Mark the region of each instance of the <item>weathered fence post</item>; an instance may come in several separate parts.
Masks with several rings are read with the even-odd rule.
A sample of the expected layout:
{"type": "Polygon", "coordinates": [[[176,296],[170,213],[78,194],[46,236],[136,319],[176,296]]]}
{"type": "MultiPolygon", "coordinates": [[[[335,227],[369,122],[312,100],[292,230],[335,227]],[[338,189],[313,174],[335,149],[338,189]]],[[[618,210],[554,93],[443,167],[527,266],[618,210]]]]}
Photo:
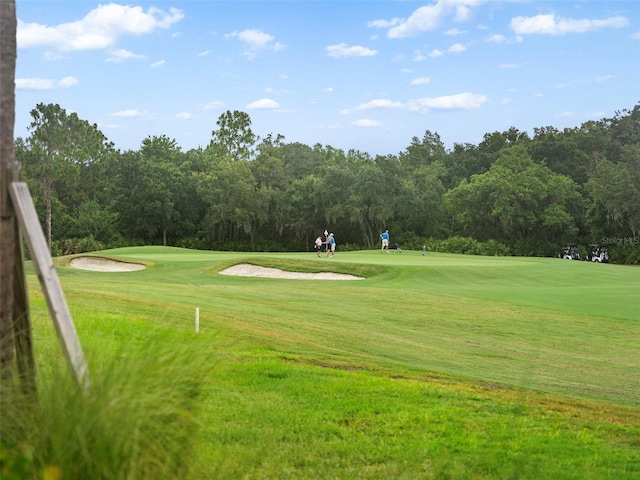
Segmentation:
{"type": "Polygon", "coordinates": [[[13,131],[15,118],[15,84],[16,42],[16,23],[15,0],[0,0],[0,376],[3,382],[9,381],[13,378],[14,346],[13,326],[14,306],[15,245],[19,240],[16,235],[16,220],[9,197],[9,186],[13,176],[10,172],[15,160],[13,131]]]}

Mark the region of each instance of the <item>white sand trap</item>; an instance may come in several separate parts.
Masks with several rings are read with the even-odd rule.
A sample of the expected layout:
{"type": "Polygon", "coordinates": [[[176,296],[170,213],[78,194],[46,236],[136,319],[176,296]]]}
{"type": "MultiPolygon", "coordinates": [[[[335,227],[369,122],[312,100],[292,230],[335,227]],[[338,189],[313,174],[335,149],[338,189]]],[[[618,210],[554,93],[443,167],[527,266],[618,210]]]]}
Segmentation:
{"type": "Polygon", "coordinates": [[[251,277],[290,279],[317,280],[361,280],[364,278],[352,275],[333,273],[329,272],[311,273],[295,272],[285,271],[275,268],[265,267],[248,264],[238,264],[221,271],[219,273],[225,275],[251,277]]]}
{"type": "Polygon", "coordinates": [[[71,267],[79,269],[104,272],[128,272],[142,270],[146,268],[146,266],[141,264],[118,261],[102,257],[82,256],[84,257],[76,257],[71,260],[69,264],[71,267]]]}

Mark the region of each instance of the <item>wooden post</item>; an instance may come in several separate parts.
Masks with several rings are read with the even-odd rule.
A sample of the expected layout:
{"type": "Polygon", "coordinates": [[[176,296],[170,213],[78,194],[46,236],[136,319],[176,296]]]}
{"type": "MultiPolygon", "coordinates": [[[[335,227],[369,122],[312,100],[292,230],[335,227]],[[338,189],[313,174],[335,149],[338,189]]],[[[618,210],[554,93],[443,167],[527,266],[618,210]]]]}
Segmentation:
{"type": "MultiPolygon", "coordinates": [[[[13,305],[13,336],[20,387],[26,393],[36,393],[36,385],[35,381],[36,369],[34,352],[32,340],[26,276],[24,268],[24,258],[23,245],[17,218],[14,218],[14,233],[15,237],[14,248],[13,305]]],[[[15,164],[11,174],[12,182],[17,182],[19,178],[19,165],[15,164]]]]}
{"type": "Polygon", "coordinates": [[[4,383],[13,379],[14,349],[13,325],[14,311],[14,298],[15,248],[16,239],[15,218],[9,197],[9,185],[12,180],[10,170],[15,160],[13,131],[15,118],[15,90],[16,36],[17,22],[15,4],[15,0],[0,0],[0,377],[4,383]]]}
{"type": "Polygon", "coordinates": [[[10,191],[14,206],[29,248],[36,272],[40,282],[57,334],[70,369],[78,384],[86,389],[89,385],[89,376],[83,353],[68,306],[65,299],[36,211],[26,183],[22,182],[13,182],[10,186],[10,191]]]}

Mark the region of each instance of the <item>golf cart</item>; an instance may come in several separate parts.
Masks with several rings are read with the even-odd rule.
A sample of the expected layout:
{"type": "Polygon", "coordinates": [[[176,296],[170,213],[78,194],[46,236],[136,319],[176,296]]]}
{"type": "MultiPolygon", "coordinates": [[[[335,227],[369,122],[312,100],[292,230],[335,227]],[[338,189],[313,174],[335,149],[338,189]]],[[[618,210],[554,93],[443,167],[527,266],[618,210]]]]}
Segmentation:
{"type": "Polygon", "coordinates": [[[600,245],[595,244],[593,245],[589,245],[587,252],[586,259],[584,260],[593,262],[604,263],[609,263],[609,257],[607,247],[600,245]]]}
{"type": "Polygon", "coordinates": [[[565,244],[565,246],[561,253],[559,254],[559,258],[571,260],[580,260],[580,255],[577,249],[577,244],[565,244]]]}

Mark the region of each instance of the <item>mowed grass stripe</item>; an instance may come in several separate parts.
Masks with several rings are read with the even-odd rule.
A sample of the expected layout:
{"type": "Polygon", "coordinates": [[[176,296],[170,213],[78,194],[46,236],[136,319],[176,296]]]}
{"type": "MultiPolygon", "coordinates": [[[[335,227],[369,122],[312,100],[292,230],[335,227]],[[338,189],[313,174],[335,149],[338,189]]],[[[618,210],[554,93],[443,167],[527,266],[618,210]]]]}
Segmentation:
{"type": "Polygon", "coordinates": [[[388,255],[377,252],[348,252],[329,260],[316,258],[314,254],[242,254],[194,251],[155,247],[112,250],[109,255],[152,262],[146,271],[111,274],[60,269],[65,286],[77,307],[72,314],[80,320],[90,304],[99,309],[109,304],[123,315],[150,312],[148,322],[192,330],[194,308],[199,307],[203,332],[221,333],[304,357],[420,372],[434,372],[561,394],[640,405],[640,323],[634,289],[640,290],[637,268],[550,259],[495,258],[429,254],[424,257],[415,252],[388,255]],[[359,263],[381,265],[382,273],[363,282],[310,281],[228,277],[216,274],[222,266],[254,257],[294,270],[297,264],[317,264],[319,269],[356,269],[359,263]]]}

